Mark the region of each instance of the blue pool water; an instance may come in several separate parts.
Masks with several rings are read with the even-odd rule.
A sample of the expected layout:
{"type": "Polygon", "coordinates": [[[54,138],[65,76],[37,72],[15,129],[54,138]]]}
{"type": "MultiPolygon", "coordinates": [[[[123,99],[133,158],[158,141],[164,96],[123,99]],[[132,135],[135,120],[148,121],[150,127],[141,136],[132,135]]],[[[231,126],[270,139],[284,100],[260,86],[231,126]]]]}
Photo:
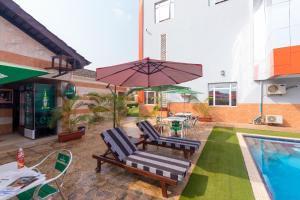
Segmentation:
{"type": "Polygon", "coordinates": [[[257,168],[258,168],[263,178],[269,192],[274,200],[300,200],[300,142],[292,140],[270,139],[271,138],[262,137],[244,136],[253,158],[255,160],[257,168]]]}

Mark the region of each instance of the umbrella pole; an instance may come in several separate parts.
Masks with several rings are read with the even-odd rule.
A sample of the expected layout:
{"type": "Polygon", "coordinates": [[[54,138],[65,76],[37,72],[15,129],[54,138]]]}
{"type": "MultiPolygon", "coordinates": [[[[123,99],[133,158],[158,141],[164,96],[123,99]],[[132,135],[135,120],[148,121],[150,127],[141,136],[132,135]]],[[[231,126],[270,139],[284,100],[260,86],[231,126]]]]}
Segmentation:
{"type": "Polygon", "coordinates": [[[113,113],[113,128],[116,128],[116,96],[117,98],[116,91],[116,86],[114,86],[114,92],[113,96],[114,100],[113,109],[114,110],[113,113]]]}
{"type": "Polygon", "coordinates": [[[185,96],[186,98],[185,94],[183,94],[184,106],[183,112],[185,112],[185,96]]]}
{"type": "Polygon", "coordinates": [[[160,118],[162,118],[162,91],[160,91],[160,118]]]}

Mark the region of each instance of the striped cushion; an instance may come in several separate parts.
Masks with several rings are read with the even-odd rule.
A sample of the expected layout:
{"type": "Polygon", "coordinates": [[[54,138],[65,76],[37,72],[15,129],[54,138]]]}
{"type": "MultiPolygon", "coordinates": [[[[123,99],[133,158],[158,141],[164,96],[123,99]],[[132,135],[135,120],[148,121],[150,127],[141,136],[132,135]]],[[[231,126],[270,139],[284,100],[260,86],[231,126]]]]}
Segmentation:
{"type": "Polygon", "coordinates": [[[159,175],[167,177],[177,181],[182,181],[186,174],[191,164],[190,162],[186,160],[176,159],[159,155],[149,153],[145,152],[137,151],[132,155],[128,156],[126,160],[126,165],[146,171],[159,175]]]}
{"type": "Polygon", "coordinates": [[[177,148],[189,150],[196,151],[198,149],[199,149],[201,142],[199,141],[186,139],[182,138],[174,137],[160,137],[159,139],[155,141],[157,144],[171,147],[175,148],[175,147],[177,148]]]}
{"type": "Polygon", "coordinates": [[[147,136],[148,136],[149,140],[158,144],[161,145],[177,148],[191,150],[195,151],[195,150],[199,149],[201,142],[199,141],[186,139],[182,138],[174,137],[161,137],[159,134],[147,120],[146,121],[142,121],[137,124],[141,131],[147,136]]]}
{"type": "Polygon", "coordinates": [[[147,120],[139,122],[138,121],[137,125],[142,132],[148,137],[150,141],[155,141],[160,138],[160,136],[158,132],[154,128],[147,120]]]}
{"type": "Polygon", "coordinates": [[[131,143],[128,137],[122,129],[118,128],[113,128],[115,129],[111,129],[104,131],[105,132],[101,133],[101,136],[106,144],[109,146],[113,154],[121,161],[125,161],[126,157],[133,154],[137,149],[135,145],[131,143]]]}

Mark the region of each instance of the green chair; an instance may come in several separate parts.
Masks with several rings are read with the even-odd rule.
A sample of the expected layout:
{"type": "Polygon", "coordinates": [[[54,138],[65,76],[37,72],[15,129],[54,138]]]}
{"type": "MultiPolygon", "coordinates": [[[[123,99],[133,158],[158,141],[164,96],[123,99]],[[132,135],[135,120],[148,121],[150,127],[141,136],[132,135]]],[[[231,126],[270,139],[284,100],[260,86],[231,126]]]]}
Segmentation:
{"type": "Polygon", "coordinates": [[[33,170],[40,172],[38,168],[38,167],[53,156],[57,155],[56,160],[54,167],[58,173],[59,174],[54,177],[45,181],[45,182],[38,186],[34,188],[28,190],[22,193],[17,196],[19,200],[32,200],[30,199],[36,200],[45,199],[55,194],[59,193],[62,199],[64,200],[66,199],[62,191],[63,181],[66,173],[72,161],[72,155],[71,151],[63,149],[58,151],[53,152],[47,156],[39,163],[31,168],[33,170]]]}
{"type": "Polygon", "coordinates": [[[172,121],[171,127],[171,131],[175,131],[174,132],[176,135],[177,137],[177,133],[180,131],[182,131],[182,127],[179,121],[172,121]]]}

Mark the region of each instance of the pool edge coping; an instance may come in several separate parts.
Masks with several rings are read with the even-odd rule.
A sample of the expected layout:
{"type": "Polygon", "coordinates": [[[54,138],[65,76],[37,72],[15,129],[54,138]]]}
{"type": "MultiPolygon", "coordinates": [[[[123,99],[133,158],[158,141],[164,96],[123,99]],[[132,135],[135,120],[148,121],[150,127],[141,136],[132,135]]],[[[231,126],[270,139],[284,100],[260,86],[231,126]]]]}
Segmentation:
{"type": "MultiPolygon", "coordinates": [[[[258,170],[246,143],[243,136],[252,135],[252,136],[256,134],[249,134],[245,133],[237,132],[237,136],[242,153],[244,161],[247,171],[249,179],[252,189],[255,200],[272,200],[272,199],[260,174],[258,170]]],[[[258,136],[263,136],[261,135],[255,135],[258,136]]]]}

